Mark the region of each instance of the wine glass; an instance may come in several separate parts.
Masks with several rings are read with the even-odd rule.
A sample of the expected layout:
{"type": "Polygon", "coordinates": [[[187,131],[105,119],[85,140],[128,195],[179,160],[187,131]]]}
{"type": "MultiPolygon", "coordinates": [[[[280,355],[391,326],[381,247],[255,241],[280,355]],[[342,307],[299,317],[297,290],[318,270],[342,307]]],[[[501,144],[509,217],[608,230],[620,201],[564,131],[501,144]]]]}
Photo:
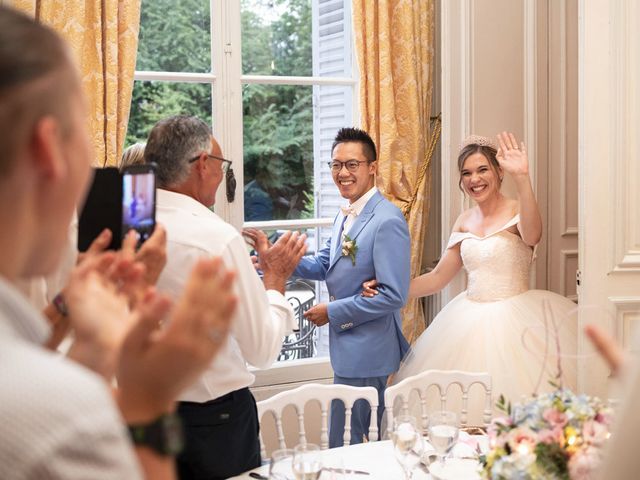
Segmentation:
{"type": "Polygon", "coordinates": [[[308,444],[302,444],[295,447],[293,457],[293,472],[296,480],[317,480],[322,472],[322,465],[320,449],[317,445],[306,443],[308,444]]]}
{"type": "Polygon", "coordinates": [[[448,411],[437,411],[430,414],[428,420],[428,430],[429,440],[436,452],[441,465],[443,468],[446,456],[457,442],[459,432],[458,425],[458,418],[456,413],[448,411]]]}
{"type": "Polygon", "coordinates": [[[294,450],[290,449],[282,449],[273,451],[269,467],[269,480],[293,480],[293,463],[294,450]]]}
{"type": "Polygon", "coordinates": [[[394,418],[394,429],[392,435],[392,442],[394,446],[395,456],[403,468],[407,480],[411,478],[413,470],[420,461],[424,446],[421,434],[418,428],[416,419],[412,416],[406,415],[401,415],[394,418]]]}

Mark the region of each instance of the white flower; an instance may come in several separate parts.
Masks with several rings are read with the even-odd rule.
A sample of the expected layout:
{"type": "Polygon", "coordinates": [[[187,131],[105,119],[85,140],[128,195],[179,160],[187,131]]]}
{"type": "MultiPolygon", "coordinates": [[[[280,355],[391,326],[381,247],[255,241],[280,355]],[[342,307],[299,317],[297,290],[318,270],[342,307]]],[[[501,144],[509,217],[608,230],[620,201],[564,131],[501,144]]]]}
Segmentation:
{"type": "Polygon", "coordinates": [[[344,235],[341,247],[342,256],[346,256],[350,258],[354,267],[355,265],[356,254],[358,249],[354,239],[353,241],[348,235],[344,235]]]}

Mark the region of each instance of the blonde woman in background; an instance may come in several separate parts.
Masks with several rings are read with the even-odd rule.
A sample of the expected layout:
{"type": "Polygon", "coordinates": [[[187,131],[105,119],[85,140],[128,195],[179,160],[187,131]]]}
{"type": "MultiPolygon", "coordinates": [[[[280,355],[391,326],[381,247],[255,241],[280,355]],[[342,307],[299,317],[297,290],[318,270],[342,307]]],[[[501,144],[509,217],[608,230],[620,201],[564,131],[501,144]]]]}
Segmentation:
{"type": "Polygon", "coordinates": [[[134,165],[144,164],[144,152],[146,143],[142,143],[138,142],[126,148],[123,152],[119,166],[120,171],[123,171],[126,167],[134,165]]]}

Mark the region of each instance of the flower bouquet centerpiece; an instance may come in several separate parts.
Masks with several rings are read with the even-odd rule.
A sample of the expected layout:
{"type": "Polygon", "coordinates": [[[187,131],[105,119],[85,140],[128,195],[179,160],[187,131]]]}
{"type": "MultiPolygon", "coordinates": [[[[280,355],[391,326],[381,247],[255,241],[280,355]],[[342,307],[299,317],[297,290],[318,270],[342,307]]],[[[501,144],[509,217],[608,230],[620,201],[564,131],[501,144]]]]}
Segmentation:
{"type": "Polygon", "coordinates": [[[482,477],[488,479],[591,479],[600,461],[604,444],[610,436],[609,430],[612,419],[611,408],[597,398],[574,394],[569,390],[558,387],[555,391],[535,397],[526,404],[512,406],[501,396],[497,407],[507,415],[494,419],[489,429],[490,451],[480,459],[483,466],[482,477]]]}

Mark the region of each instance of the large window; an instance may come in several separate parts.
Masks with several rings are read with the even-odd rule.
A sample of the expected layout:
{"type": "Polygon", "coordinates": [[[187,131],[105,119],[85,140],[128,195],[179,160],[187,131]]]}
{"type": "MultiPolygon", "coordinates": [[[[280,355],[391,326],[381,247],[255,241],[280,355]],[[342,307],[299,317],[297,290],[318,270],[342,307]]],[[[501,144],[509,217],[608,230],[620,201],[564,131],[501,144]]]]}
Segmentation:
{"type": "MultiPolygon", "coordinates": [[[[197,115],[210,122],[227,158],[231,159],[239,186],[233,203],[228,201],[222,184],[216,200],[215,211],[235,226],[252,225],[276,233],[284,229],[294,229],[308,232],[310,252],[315,252],[328,238],[332,221],[342,201],[333,183],[326,163],[330,158],[330,146],[338,127],[354,125],[354,62],[352,47],[350,0],[143,0],[137,64],[127,143],[144,141],[152,125],[164,116],[181,113],[197,115]]],[[[323,285],[293,283],[288,293],[293,304],[327,300],[323,285]]],[[[326,331],[313,333],[313,355],[327,354],[326,331]]],[[[296,353],[292,358],[309,353],[296,353]]],[[[299,347],[296,352],[309,351],[299,347]]]]}

